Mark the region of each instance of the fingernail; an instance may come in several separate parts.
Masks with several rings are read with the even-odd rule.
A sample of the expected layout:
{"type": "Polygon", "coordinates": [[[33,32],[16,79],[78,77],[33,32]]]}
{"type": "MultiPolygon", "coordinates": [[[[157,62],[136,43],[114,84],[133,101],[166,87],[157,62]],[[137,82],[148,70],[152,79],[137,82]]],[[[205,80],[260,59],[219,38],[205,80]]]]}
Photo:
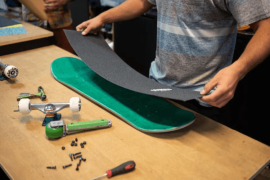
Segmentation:
{"type": "Polygon", "coordinates": [[[82,32],[82,35],[85,35],[85,32],[82,32]]]}
{"type": "Polygon", "coordinates": [[[201,94],[205,94],[205,91],[203,90],[199,93],[201,94]]]}

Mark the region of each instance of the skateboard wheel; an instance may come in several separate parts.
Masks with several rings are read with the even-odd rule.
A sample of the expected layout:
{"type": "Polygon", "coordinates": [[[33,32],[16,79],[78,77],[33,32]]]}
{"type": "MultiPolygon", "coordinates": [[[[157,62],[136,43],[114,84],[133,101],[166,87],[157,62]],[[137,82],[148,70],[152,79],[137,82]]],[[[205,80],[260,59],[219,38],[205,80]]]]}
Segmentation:
{"type": "Polygon", "coordinates": [[[5,76],[11,79],[14,78],[16,78],[18,74],[18,69],[14,66],[10,65],[6,67],[4,71],[5,76]]]}
{"type": "Polygon", "coordinates": [[[72,97],[70,100],[70,109],[72,112],[76,112],[80,111],[81,107],[81,101],[79,97],[72,97]]]}
{"type": "Polygon", "coordinates": [[[21,99],[19,102],[19,112],[23,114],[29,114],[31,112],[30,105],[30,99],[21,99]]]}

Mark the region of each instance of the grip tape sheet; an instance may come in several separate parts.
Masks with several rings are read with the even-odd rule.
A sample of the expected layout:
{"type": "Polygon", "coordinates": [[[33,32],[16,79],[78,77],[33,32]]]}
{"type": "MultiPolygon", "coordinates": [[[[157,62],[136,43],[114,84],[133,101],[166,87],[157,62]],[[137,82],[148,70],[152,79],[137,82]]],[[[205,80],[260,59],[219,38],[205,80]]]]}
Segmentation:
{"type": "Polygon", "coordinates": [[[178,88],[168,86],[161,84],[146,77],[136,71],[124,62],[108,45],[105,40],[101,36],[89,34],[83,37],[80,32],[73,30],[64,30],[69,42],[77,54],[85,63],[91,69],[100,76],[109,81],[117,85],[130,90],[141,93],[164,98],[179,100],[185,101],[198,98],[202,96],[199,92],[178,88]]]}

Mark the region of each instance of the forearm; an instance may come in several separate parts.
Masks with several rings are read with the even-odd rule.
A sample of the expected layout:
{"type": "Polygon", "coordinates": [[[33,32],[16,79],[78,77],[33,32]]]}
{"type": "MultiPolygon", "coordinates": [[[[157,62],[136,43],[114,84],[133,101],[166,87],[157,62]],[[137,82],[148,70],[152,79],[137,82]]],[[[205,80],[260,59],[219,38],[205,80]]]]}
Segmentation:
{"type": "Polygon", "coordinates": [[[128,0],[118,6],[100,14],[99,17],[103,23],[103,24],[110,23],[127,20],[132,19],[146,12],[154,6],[147,0],[128,0]]]}
{"type": "Polygon", "coordinates": [[[263,20],[255,24],[251,25],[252,28],[255,32],[254,36],[251,39],[243,53],[238,60],[234,62],[231,66],[233,68],[238,72],[238,76],[239,80],[243,78],[246,74],[263,61],[270,53],[270,18],[263,20]]]}

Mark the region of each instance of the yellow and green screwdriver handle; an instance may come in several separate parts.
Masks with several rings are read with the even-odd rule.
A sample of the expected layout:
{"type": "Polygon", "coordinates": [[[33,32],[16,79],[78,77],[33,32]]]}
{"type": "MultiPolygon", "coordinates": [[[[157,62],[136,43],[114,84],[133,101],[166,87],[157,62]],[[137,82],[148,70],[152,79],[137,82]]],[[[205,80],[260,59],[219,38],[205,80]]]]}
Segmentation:
{"type": "Polygon", "coordinates": [[[62,120],[56,121],[52,121],[46,125],[45,129],[46,135],[48,138],[49,139],[54,139],[59,138],[66,135],[66,134],[70,134],[79,132],[97,129],[101,129],[105,128],[110,127],[112,126],[112,122],[108,120],[104,119],[99,119],[101,120],[96,120],[77,122],[70,123],[64,124],[66,123],[62,120]]]}

